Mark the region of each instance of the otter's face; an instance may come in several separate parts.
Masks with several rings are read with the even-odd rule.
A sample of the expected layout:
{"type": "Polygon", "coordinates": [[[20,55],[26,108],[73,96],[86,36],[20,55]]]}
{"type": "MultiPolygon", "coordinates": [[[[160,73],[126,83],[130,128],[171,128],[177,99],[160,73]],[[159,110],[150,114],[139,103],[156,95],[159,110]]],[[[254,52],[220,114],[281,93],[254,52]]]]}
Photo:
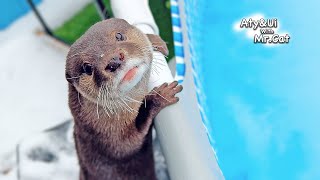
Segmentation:
{"type": "Polygon", "coordinates": [[[163,53],[167,54],[167,49],[164,42],[157,35],[146,35],[136,28],[125,21],[120,19],[110,19],[95,24],[80,38],[72,45],[67,57],[66,70],[66,78],[76,89],[80,93],[85,97],[93,101],[97,101],[102,94],[108,99],[109,96],[113,98],[124,96],[128,93],[143,80],[149,76],[152,59],[152,55],[153,49],[164,49],[163,53]]]}

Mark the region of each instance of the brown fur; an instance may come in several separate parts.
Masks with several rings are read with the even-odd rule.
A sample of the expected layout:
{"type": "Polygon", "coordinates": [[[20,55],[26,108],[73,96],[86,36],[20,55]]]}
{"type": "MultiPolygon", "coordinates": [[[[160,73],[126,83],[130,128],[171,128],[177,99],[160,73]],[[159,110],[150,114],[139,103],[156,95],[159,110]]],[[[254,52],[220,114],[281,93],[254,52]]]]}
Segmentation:
{"type": "Polygon", "coordinates": [[[91,27],[82,37],[73,44],[67,56],[66,69],[66,77],[69,82],[69,106],[75,121],[74,132],[75,141],[80,165],[80,179],[85,180],[145,180],[149,180],[156,179],[155,175],[153,154],[152,147],[152,139],[151,128],[153,119],[159,112],[163,108],[178,101],[178,98],[174,95],[182,90],[182,86],[178,86],[176,81],[170,84],[166,83],[147,94],[147,83],[150,73],[150,68],[145,71],[144,76],[129,92],[125,92],[123,96],[129,97],[136,100],[126,102],[127,109],[132,108],[131,112],[125,109],[118,109],[117,113],[112,113],[104,108],[105,103],[113,106],[118,103],[124,105],[119,99],[117,94],[121,94],[118,90],[115,83],[116,77],[126,62],[133,58],[141,58],[150,67],[152,60],[152,48],[165,54],[169,53],[165,44],[157,35],[145,35],[133,26],[129,25],[126,21],[118,19],[112,19],[100,22],[91,27]],[[114,72],[106,71],[106,67],[111,61],[112,57],[118,56],[119,52],[123,53],[126,61],[122,62],[121,66],[114,72]],[[111,91],[111,95],[105,97],[106,101],[99,101],[100,93],[104,86],[111,91]],[[91,63],[93,71],[91,75],[83,72],[83,63],[91,63]],[[121,41],[117,41],[115,37],[117,32],[121,32],[126,37],[121,41]]]}

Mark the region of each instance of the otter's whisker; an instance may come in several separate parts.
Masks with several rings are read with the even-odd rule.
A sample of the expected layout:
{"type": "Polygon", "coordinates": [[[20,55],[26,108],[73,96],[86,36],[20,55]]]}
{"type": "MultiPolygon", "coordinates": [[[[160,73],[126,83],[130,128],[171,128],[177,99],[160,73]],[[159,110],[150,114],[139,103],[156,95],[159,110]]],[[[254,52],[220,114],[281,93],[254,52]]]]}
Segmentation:
{"type": "Polygon", "coordinates": [[[124,104],[119,101],[119,105],[120,104],[122,108],[126,109],[126,110],[131,113],[133,112],[124,105],[124,104]]]}
{"type": "Polygon", "coordinates": [[[151,73],[153,73],[153,72],[157,74],[159,77],[159,71],[156,69],[152,68],[151,71],[152,69],[151,73]]]}
{"type": "Polygon", "coordinates": [[[124,108],[118,99],[117,102],[118,106],[119,105],[121,111],[123,112],[124,110],[124,108]]]}
{"type": "Polygon", "coordinates": [[[157,80],[150,82],[153,83],[157,82],[161,79],[159,77],[157,80]]]}
{"type": "MultiPolygon", "coordinates": [[[[109,98],[108,98],[107,102],[109,109],[112,114],[117,114],[116,111],[116,110],[113,105],[112,100],[111,98],[109,98]]],[[[110,97],[113,95],[109,94],[110,96],[110,97]]]]}
{"type": "Polygon", "coordinates": [[[107,103],[108,108],[111,113],[111,114],[116,113],[112,105],[112,101],[111,103],[113,95],[110,93],[108,85],[106,88],[107,100],[106,105],[107,103]]]}
{"type": "Polygon", "coordinates": [[[152,63],[156,63],[163,66],[167,66],[166,65],[161,59],[154,58],[152,62],[152,63]]]}
{"type": "Polygon", "coordinates": [[[70,55],[66,58],[69,58],[67,59],[72,58],[76,56],[80,56],[87,55],[94,57],[92,56],[97,56],[93,53],[89,53],[79,52],[80,53],[76,53],[72,55],[70,55]]]}
{"type": "Polygon", "coordinates": [[[109,104],[111,105],[113,110],[116,115],[117,113],[114,99],[114,95],[111,95],[111,102],[113,102],[109,104]]]}
{"type": "Polygon", "coordinates": [[[133,109],[134,108],[131,108],[121,97],[121,100],[129,109],[138,113],[138,111],[133,109]]]}
{"type": "Polygon", "coordinates": [[[103,85],[103,92],[102,90],[103,94],[103,97],[102,95],[103,101],[102,102],[103,108],[106,113],[108,116],[109,118],[110,116],[109,112],[108,114],[108,109],[106,105],[107,101],[105,93],[107,92],[105,92],[105,88],[103,85]]]}
{"type": "Polygon", "coordinates": [[[143,103],[139,101],[128,96],[124,97],[125,100],[129,100],[131,102],[135,102],[141,104],[143,103]]]}
{"type": "Polygon", "coordinates": [[[99,91],[96,104],[97,112],[98,120],[99,118],[99,104],[101,93],[101,88],[100,86],[99,91]]]}
{"type": "Polygon", "coordinates": [[[159,75],[159,71],[155,68],[160,68],[161,70],[163,69],[158,66],[157,67],[155,63],[153,67],[152,65],[151,68],[150,67],[149,65],[148,68],[151,69],[151,72],[152,74],[153,72],[157,73],[158,77],[159,75]]]}
{"type": "MultiPolygon", "coordinates": [[[[118,109],[120,108],[118,107],[116,101],[118,101],[113,98],[113,100],[114,106],[118,109]]],[[[114,97],[116,95],[112,96],[114,97]]]]}
{"type": "Polygon", "coordinates": [[[110,110],[106,105],[107,101],[106,96],[105,85],[102,85],[100,89],[101,89],[101,96],[100,94],[101,98],[101,101],[102,107],[107,115],[109,116],[107,117],[111,117],[108,111],[109,110],[110,112],[110,110]]]}
{"type": "Polygon", "coordinates": [[[143,76],[144,82],[145,87],[148,87],[149,78],[148,80],[145,73],[143,76]]]}
{"type": "Polygon", "coordinates": [[[162,62],[158,61],[160,60],[155,59],[152,61],[152,65],[155,64],[163,66],[166,66],[166,64],[162,62]]]}
{"type": "Polygon", "coordinates": [[[149,65],[147,67],[150,69],[152,74],[155,72],[155,74],[156,72],[159,77],[159,72],[152,66],[151,68],[149,65]]]}
{"type": "Polygon", "coordinates": [[[77,79],[81,77],[82,76],[78,76],[76,77],[70,77],[65,79],[77,79]]]}
{"type": "Polygon", "coordinates": [[[105,112],[108,116],[109,117],[110,117],[110,113],[109,115],[108,110],[106,106],[104,105],[103,104],[103,108],[105,112]]]}
{"type": "Polygon", "coordinates": [[[92,86],[92,82],[90,82],[88,86],[87,84],[87,90],[89,91],[89,95],[91,95],[93,93],[94,89],[92,86]]]}
{"type": "MultiPolygon", "coordinates": [[[[126,103],[120,102],[119,100],[119,102],[123,108],[127,110],[127,112],[133,113],[131,109],[128,108],[125,104],[126,103]]],[[[122,101],[121,98],[119,99],[122,101]]]]}
{"type": "Polygon", "coordinates": [[[111,113],[112,113],[111,108],[109,104],[109,93],[107,85],[105,88],[105,94],[106,100],[105,105],[108,109],[110,112],[111,113]]]}
{"type": "Polygon", "coordinates": [[[141,95],[145,95],[145,93],[140,90],[131,90],[133,91],[129,92],[130,95],[135,96],[136,94],[141,95]]]}
{"type": "Polygon", "coordinates": [[[163,70],[163,68],[157,64],[155,62],[153,65],[153,68],[160,68],[158,69],[163,70]]]}
{"type": "Polygon", "coordinates": [[[168,58],[168,56],[161,54],[162,55],[157,54],[153,54],[153,56],[155,56],[162,57],[162,56],[166,58],[168,58]]]}
{"type": "Polygon", "coordinates": [[[144,99],[145,103],[145,107],[146,109],[147,105],[146,97],[144,99]]]}
{"type": "Polygon", "coordinates": [[[113,112],[114,113],[116,114],[116,108],[114,104],[113,94],[110,94],[110,99],[108,99],[109,105],[113,112]]]}
{"type": "Polygon", "coordinates": [[[82,106],[80,99],[80,94],[78,90],[78,96],[77,94],[78,102],[80,104],[81,108],[82,106]]]}
{"type": "MultiPolygon", "coordinates": [[[[160,80],[160,77],[159,77],[154,81],[150,81],[150,79],[148,79],[144,76],[143,75],[143,79],[144,77],[146,82],[144,83],[148,84],[148,82],[154,83],[160,80]]],[[[153,71],[151,68],[151,73],[153,74],[154,69],[153,71]]],[[[147,86],[147,85],[146,84],[146,86],[147,86]]]]}
{"type": "Polygon", "coordinates": [[[170,101],[160,94],[154,90],[151,90],[154,92],[167,101],[170,102],[170,101]]]}

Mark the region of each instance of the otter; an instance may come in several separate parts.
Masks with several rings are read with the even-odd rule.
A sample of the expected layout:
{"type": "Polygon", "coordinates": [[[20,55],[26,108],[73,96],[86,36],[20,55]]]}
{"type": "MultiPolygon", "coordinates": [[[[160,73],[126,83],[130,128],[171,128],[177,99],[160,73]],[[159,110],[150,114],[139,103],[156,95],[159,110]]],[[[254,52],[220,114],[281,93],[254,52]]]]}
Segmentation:
{"type": "Polygon", "coordinates": [[[169,53],[164,41],[158,35],[145,34],[124,20],[113,18],[96,23],[91,27],[71,46],[66,59],[66,78],[68,82],[69,94],[69,106],[74,119],[74,137],[80,168],[80,180],[156,180],[152,146],[152,129],[154,117],[164,108],[179,101],[175,95],[183,90],[182,86],[175,81],[171,83],[165,83],[149,92],[147,88],[152,63],[156,63],[153,57],[153,50],[158,51],[165,55],[169,53]]]}

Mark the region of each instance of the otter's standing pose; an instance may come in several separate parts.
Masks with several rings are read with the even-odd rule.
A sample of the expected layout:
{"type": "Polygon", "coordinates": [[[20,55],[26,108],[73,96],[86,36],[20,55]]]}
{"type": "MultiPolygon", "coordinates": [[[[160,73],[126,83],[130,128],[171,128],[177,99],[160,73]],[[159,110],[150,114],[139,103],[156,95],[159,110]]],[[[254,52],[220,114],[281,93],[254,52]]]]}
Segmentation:
{"type": "Polygon", "coordinates": [[[122,19],[110,19],[95,24],[79,39],[72,45],[67,57],[66,68],[66,77],[69,83],[69,105],[75,121],[74,132],[76,147],[80,165],[80,180],[151,180],[156,179],[155,175],[152,145],[151,128],[153,119],[161,109],[178,101],[175,94],[181,91],[182,87],[176,81],[170,84],[166,83],[147,93],[147,85],[151,69],[151,63],[157,63],[157,60],[153,60],[153,49],[167,55],[168,51],[166,46],[159,36],[153,35],[146,35],[122,19]]]}

